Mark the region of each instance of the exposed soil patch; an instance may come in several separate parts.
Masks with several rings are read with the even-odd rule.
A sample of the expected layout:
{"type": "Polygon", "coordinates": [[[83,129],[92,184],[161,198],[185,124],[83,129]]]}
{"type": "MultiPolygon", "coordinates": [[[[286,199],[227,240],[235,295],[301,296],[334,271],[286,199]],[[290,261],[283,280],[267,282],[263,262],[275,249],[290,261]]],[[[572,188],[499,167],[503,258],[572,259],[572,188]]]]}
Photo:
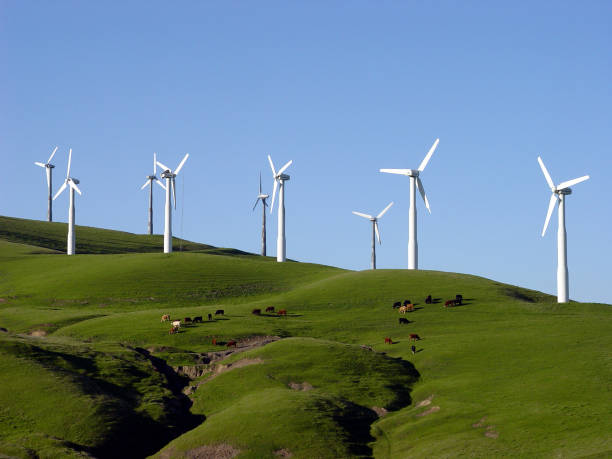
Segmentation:
{"type": "Polygon", "coordinates": [[[290,450],[286,449],[287,448],[284,448],[277,450],[273,453],[275,456],[287,458],[292,457],[293,455],[290,450]]]}
{"type": "Polygon", "coordinates": [[[419,408],[421,407],[430,405],[434,396],[433,394],[431,395],[417,404],[416,407],[419,408]]]}
{"type": "Polygon", "coordinates": [[[310,383],[306,382],[300,383],[291,382],[287,385],[292,389],[294,390],[305,391],[309,391],[309,390],[313,389],[313,387],[310,383]]]}
{"type": "Polygon", "coordinates": [[[373,406],[371,409],[377,414],[379,418],[382,417],[384,417],[388,412],[385,408],[373,406]]]}
{"type": "Polygon", "coordinates": [[[221,444],[217,445],[204,445],[186,452],[184,457],[191,459],[230,459],[236,457],[241,451],[233,446],[228,444],[221,444]]]}
{"type": "Polygon", "coordinates": [[[416,415],[418,417],[423,417],[438,411],[440,410],[440,407],[438,406],[434,406],[425,411],[416,415]]]}
{"type": "Polygon", "coordinates": [[[29,336],[36,337],[44,337],[47,335],[47,331],[39,329],[37,330],[33,330],[27,333],[29,336]]]}
{"type": "Polygon", "coordinates": [[[479,428],[484,426],[484,423],[487,417],[485,416],[484,416],[476,423],[472,424],[472,427],[475,428],[479,428]]]}

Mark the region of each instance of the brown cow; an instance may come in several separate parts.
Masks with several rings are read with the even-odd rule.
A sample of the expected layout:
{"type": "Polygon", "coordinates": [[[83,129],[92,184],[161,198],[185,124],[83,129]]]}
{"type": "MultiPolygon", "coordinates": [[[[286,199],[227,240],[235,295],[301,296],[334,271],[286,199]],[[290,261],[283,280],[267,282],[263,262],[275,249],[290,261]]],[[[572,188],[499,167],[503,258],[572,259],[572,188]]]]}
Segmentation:
{"type": "Polygon", "coordinates": [[[393,344],[392,339],[388,337],[385,337],[385,344],[393,344]]]}
{"type": "Polygon", "coordinates": [[[416,341],[421,339],[418,334],[412,333],[411,333],[409,338],[410,338],[411,341],[416,341]]]}
{"type": "Polygon", "coordinates": [[[212,338],[211,344],[213,345],[217,345],[217,341],[216,338],[212,338]]]}
{"type": "Polygon", "coordinates": [[[274,312],[275,310],[274,306],[270,306],[266,308],[265,311],[266,312],[274,312]]]}
{"type": "Polygon", "coordinates": [[[454,306],[455,304],[455,300],[447,300],[446,302],[445,300],[444,307],[454,306]]]}
{"type": "Polygon", "coordinates": [[[281,316],[285,316],[287,315],[287,311],[284,309],[282,309],[278,311],[278,315],[281,316]]]}
{"type": "Polygon", "coordinates": [[[229,340],[231,341],[228,341],[226,345],[228,348],[231,347],[236,347],[237,343],[237,342],[233,340],[229,340]]]}
{"type": "Polygon", "coordinates": [[[261,309],[253,309],[252,312],[253,315],[260,315],[261,313],[261,309]]]}
{"type": "Polygon", "coordinates": [[[179,328],[174,326],[169,330],[169,334],[175,334],[179,332],[179,328]]]}
{"type": "Polygon", "coordinates": [[[168,314],[163,314],[161,318],[161,322],[170,321],[170,315],[168,314]]]}
{"type": "Polygon", "coordinates": [[[406,310],[409,312],[413,312],[414,310],[414,306],[413,304],[410,304],[406,305],[406,310]]]}

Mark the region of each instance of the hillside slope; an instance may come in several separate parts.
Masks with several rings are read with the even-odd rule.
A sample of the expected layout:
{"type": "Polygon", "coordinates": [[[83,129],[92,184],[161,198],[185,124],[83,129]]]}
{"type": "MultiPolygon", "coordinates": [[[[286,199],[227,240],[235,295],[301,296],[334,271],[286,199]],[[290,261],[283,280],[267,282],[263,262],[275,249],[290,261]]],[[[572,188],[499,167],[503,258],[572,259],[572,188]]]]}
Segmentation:
{"type": "Polygon", "coordinates": [[[114,457],[109,447],[121,439],[120,432],[138,439],[143,434],[134,418],[152,430],[169,427],[152,448],[136,441],[131,458],[156,454],[162,458],[217,454],[241,458],[382,457],[579,457],[612,455],[612,326],[610,305],[574,303],[559,305],[552,296],[474,276],[433,271],[386,270],[353,272],[313,264],[273,262],[265,257],[212,255],[198,251],[168,255],[153,253],[63,256],[40,253],[41,248],[0,241],[0,326],[8,330],[0,333],[0,453],[18,457],[86,456],[114,457]],[[177,318],[203,316],[202,323],[182,326],[179,334],[168,335],[169,324],[159,321],[162,313],[177,318]],[[416,311],[402,315],[390,305],[410,298],[416,311]],[[226,350],[213,342],[237,341],[238,350],[222,361],[226,350]],[[443,301],[461,292],[465,300],[461,306],[443,308],[443,301]],[[264,311],[268,307],[287,309],[287,317],[264,311]],[[71,401],[59,410],[51,409],[59,398],[71,401]],[[85,413],[80,422],[72,422],[74,411],[85,413]],[[178,426],[175,415],[190,422],[178,426]],[[429,293],[437,302],[423,304],[429,293]],[[219,308],[225,313],[207,320],[219,308]],[[168,365],[190,377],[178,376],[168,365]],[[185,401],[180,390],[186,390],[190,401],[185,401]],[[411,342],[414,332],[423,339],[411,342]]]}

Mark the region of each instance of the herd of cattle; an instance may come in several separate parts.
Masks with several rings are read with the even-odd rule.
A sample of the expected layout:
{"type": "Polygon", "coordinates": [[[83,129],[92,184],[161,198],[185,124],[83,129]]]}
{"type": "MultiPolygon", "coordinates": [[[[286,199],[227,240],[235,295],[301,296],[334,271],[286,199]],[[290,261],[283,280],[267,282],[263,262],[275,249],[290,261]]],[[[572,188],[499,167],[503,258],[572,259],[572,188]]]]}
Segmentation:
{"type": "MultiPolygon", "coordinates": [[[[400,314],[404,314],[415,311],[415,305],[408,299],[403,302],[399,301],[393,303],[393,309],[398,309],[400,314]]],[[[461,294],[457,294],[455,298],[444,302],[444,307],[460,306],[463,305],[463,297],[461,294]]],[[[425,304],[433,304],[439,301],[434,299],[429,294],[425,300],[425,304]]],[[[410,341],[417,341],[421,339],[418,334],[412,332],[409,336],[410,341]]],[[[412,323],[406,317],[401,317],[398,319],[400,325],[412,323]]],[[[384,340],[385,344],[393,344],[393,340],[389,337],[385,337],[384,340]]],[[[412,352],[415,353],[415,347],[412,345],[412,352]]]]}
{"type": "MultiPolygon", "coordinates": [[[[171,327],[168,334],[175,334],[180,332],[181,325],[190,325],[198,323],[203,323],[203,316],[196,316],[192,319],[191,317],[186,317],[182,319],[174,320],[171,319],[170,314],[164,314],[161,318],[161,322],[171,322],[171,327]]],[[[281,309],[276,312],[274,306],[270,306],[265,309],[265,313],[272,313],[286,318],[287,314],[287,309],[281,309]]],[[[224,342],[218,342],[213,337],[212,342],[213,345],[225,345],[228,347],[236,347],[237,341],[231,340],[226,343],[224,342]]],[[[222,308],[215,311],[214,316],[223,315],[226,313],[222,308]]],[[[261,309],[253,309],[252,314],[257,316],[261,315],[261,309]]],[[[213,321],[213,315],[208,313],[207,318],[208,322],[213,321]]]]}

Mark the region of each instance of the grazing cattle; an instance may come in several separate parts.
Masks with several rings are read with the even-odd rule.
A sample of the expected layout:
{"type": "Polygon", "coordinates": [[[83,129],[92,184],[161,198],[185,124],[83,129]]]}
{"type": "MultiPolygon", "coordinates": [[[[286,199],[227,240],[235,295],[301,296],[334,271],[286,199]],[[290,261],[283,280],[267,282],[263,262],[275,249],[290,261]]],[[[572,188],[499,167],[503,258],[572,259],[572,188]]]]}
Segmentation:
{"type": "Polygon", "coordinates": [[[413,312],[414,310],[414,306],[413,304],[410,304],[406,305],[406,310],[409,312],[413,312]]]}
{"type": "Polygon", "coordinates": [[[216,338],[212,338],[211,344],[213,345],[217,345],[217,341],[216,338]]]}
{"type": "Polygon", "coordinates": [[[399,320],[399,324],[408,324],[411,322],[407,319],[405,318],[401,318],[400,316],[399,320]]]}
{"type": "Polygon", "coordinates": [[[425,300],[425,303],[428,304],[432,304],[432,296],[430,295],[429,294],[425,300]]]}
{"type": "Polygon", "coordinates": [[[184,318],[183,322],[186,324],[191,324],[193,322],[191,318],[189,317],[185,317],[187,318],[184,318]]]}
{"type": "Polygon", "coordinates": [[[385,337],[385,344],[393,344],[392,339],[388,337],[385,337]]]}
{"type": "Polygon", "coordinates": [[[179,332],[179,327],[177,327],[173,326],[169,331],[169,334],[175,334],[179,332]]]}
{"type": "Polygon", "coordinates": [[[281,316],[285,316],[287,315],[287,311],[284,309],[282,309],[278,311],[278,315],[281,316]]]}
{"type": "Polygon", "coordinates": [[[401,302],[397,301],[399,302],[395,302],[393,305],[394,310],[395,309],[401,307],[401,302]]]}
{"type": "Polygon", "coordinates": [[[195,318],[194,316],[193,323],[202,323],[203,319],[202,316],[196,316],[195,318]]]}
{"type": "Polygon", "coordinates": [[[416,353],[416,346],[412,345],[411,348],[411,350],[414,356],[416,353]]]}
{"type": "Polygon", "coordinates": [[[161,318],[161,322],[170,321],[170,315],[166,314],[163,314],[161,318]]]}
{"type": "Polygon", "coordinates": [[[208,317],[208,321],[212,321],[213,319],[212,313],[211,315],[209,312],[208,317]]]}
{"type": "Polygon", "coordinates": [[[218,310],[216,310],[215,315],[224,315],[224,310],[220,309],[218,310]]]}
{"type": "Polygon", "coordinates": [[[275,310],[276,309],[272,306],[270,306],[266,308],[265,311],[266,312],[274,312],[275,310]]]}
{"type": "Polygon", "coordinates": [[[180,328],[181,322],[180,320],[176,320],[172,322],[172,327],[179,328],[180,328]]]}
{"type": "Polygon", "coordinates": [[[406,313],[407,307],[405,306],[401,306],[399,309],[399,313],[404,314],[406,313]]]}
{"type": "Polygon", "coordinates": [[[411,333],[409,338],[410,338],[411,341],[416,341],[421,339],[418,334],[412,333],[411,333]]]}
{"type": "Polygon", "coordinates": [[[457,305],[462,305],[462,302],[463,298],[461,294],[457,294],[456,296],[455,303],[457,305]]]}
{"type": "Polygon", "coordinates": [[[445,300],[444,307],[454,306],[455,304],[455,300],[447,300],[446,302],[445,300]]]}
{"type": "Polygon", "coordinates": [[[226,346],[229,348],[230,347],[236,347],[237,343],[237,342],[233,340],[229,340],[231,341],[228,341],[226,346]]]}
{"type": "Polygon", "coordinates": [[[260,315],[261,313],[261,309],[253,309],[252,312],[253,315],[260,315]]]}
{"type": "Polygon", "coordinates": [[[403,304],[405,306],[406,306],[412,302],[408,299],[404,301],[403,304]]]}

